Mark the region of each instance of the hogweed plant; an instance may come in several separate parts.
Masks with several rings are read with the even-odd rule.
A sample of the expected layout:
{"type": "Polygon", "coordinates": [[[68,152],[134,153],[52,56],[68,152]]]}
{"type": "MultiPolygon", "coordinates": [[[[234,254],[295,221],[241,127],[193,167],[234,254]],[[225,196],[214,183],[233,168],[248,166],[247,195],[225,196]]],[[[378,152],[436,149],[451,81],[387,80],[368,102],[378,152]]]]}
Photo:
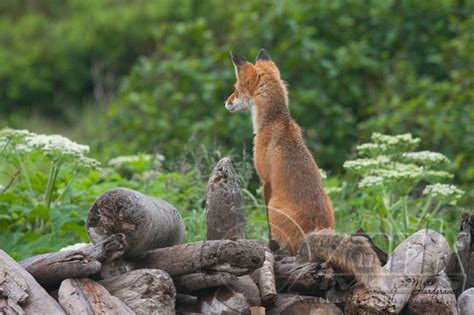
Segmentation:
{"type": "Polygon", "coordinates": [[[357,176],[357,186],[360,192],[361,204],[369,210],[365,216],[360,217],[359,225],[367,227],[374,222],[374,214],[378,214],[378,222],[386,247],[390,252],[392,247],[409,235],[422,228],[433,228],[442,233],[445,226],[441,211],[451,211],[465,192],[455,186],[445,183],[454,176],[447,170],[450,162],[448,158],[441,153],[426,151],[415,151],[420,143],[420,139],[407,134],[393,136],[374,133],[371,137],[372,142],[359,145],[356,149],[359,157],[354,160],[346,161],[343,166],[348,172],[357,176]]]}
{"type": "MultiPolygon", "coordinates": [[[[60,228],[64,225],[68,226],[62,232],[66,233],[68,229],[83,235],[85,234],[76,223],[80,216],[74,212],[76,205],[65,200],[69,193],[73,184],[81,174],[85,175],[91,170],[98,168],[99,164],[96,160],[88,157],[89,147],[74,142],[69,139],[59,135],[47,135],[37,134],[24,130],[5,129],[0,130],[0,238],[2,248],[14,245],[15,241],[23,238],[37,240],[46,235],[51,240],[60,234],[60,228]],[[55,219],[55,223],[61,223],[59,227],[51,223],[55,219]],[[52,230],[56,230],[59,234],[54,234],[52,230]]],[[[40,242],[36,245],[40,247],[50,241],[40,242]]]]}

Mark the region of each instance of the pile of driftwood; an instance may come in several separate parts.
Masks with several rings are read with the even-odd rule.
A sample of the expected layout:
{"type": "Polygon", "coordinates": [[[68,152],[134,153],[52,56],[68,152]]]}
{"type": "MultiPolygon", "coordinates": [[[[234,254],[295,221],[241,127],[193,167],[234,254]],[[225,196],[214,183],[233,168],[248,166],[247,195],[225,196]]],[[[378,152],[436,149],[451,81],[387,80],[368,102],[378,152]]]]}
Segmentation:
{"type": "MultiPolygon", "coordinates": [[[[240,182],[228,158],[223,158],[216,166],[209,180],[206,201],[208,224],[207,241],[183,244],[185,233],[184,223],[175,207],[160,199],[146,196],[139,192],[124,188],[113,189],[101,195],[90,208],[86,225],[91,244],[80,248],[35,256],[17,263],[0,249],[0,314],[172,314],[177,313],[234,314],[344,314],[383,314],[394,313],[423,314],[474,314],[474,252],[474,241],[470,241],[474,231],[474,217],[465,213],[456,245],[458,254],[453,254],[443,236],[431,230],[422,230],[409,237],[388,256],[374,246],[383,267],[369,287],[356,282],[354,276],[336,268],[327,262],[275,255],[258,242],[244,239],[245,220],[240,182]]],[[[370,238],[366,234],[360,231],[352,236],[370,238]]]]}

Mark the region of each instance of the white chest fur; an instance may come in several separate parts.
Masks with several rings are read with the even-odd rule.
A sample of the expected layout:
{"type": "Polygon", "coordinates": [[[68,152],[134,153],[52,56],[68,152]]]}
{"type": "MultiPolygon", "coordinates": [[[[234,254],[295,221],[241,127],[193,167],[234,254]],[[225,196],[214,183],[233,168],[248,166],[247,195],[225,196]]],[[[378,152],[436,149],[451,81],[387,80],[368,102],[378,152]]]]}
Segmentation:
{"type": "Polygon", "coordinates": [[[250,108],[252,119],[253,129],[253,133],[256,134],[257,134],[259,127],[258,129],[257,122],[257,112],[255,104],[253,104],[255,103],[251,104],[250,108]]]}

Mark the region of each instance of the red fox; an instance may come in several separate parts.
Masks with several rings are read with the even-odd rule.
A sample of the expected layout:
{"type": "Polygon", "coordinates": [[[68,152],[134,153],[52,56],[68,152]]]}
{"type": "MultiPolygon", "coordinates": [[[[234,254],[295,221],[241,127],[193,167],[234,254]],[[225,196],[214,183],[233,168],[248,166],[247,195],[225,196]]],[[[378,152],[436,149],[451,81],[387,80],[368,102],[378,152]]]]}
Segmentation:
{"type": "Polygon", "coordinates": [[[279,246],[294,255],[300,242],[305,235],[317,229],[329,228],[334,229],[335,225],[332,203],[323,188],[322,181],[319,169],[304,142],[300,128],[290,115],[288,104],[288,95],[286,87],[280,76],[279,70],[265,49],[261,49],[257,56],[255,64],[251,64],[241,57],[231,52],[231,56],[235,69],[237,79],[234,92],[226,99],[225,108],[231,112],[251,111],[254,135],[254,161],[257,172],[263,185],[265,202],[267,210],[270,244],[276,241],[279,246]]]}

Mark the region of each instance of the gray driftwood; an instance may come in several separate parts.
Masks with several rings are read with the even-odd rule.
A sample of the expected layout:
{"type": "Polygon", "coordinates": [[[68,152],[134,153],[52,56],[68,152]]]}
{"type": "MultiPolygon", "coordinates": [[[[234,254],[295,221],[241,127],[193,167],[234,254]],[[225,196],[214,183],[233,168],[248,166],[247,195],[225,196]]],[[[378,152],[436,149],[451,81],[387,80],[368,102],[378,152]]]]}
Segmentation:
{"type": "Polygon", "coordinates": [[[251,315],[251,309],[247,302],[246,298],[243,294],[235,292],[226,287],[221,287],[217,290],[211,291],[204,295],[199,298],[200,309],[200,313],[209,315],[212,314],[239,315],[237,314],[251,315]]]}
{"type": "Polygon", "coordinates": [[[300,315],[343,315],[342,311],[335,305],[321,298],[317,297],[304,296],[300,295],[286,294],[278,294],[276,302],[267,312],[267,314],[272,315],[276,314],[287,315],[297,314],[300,315]]]}
{"type": "Polygon", "coordinates": [[[20,262],[25,269],[34,276],[37,281],[44,287],[48,289],[52,289],[57,288],[64,279],[71,278],[84,278],[95,274],[100,271],[102,261],[106,261],[117,257],[123,254],[126,244],[124,235],[119,233],[111,235],[104,240],[94,245],[88,245],[77,250],[71,250],[44,254],[28,258],[20,262]]]}
{"type": "Polygon", "coordinates": [[[277,296],[275,280],[274,266],[275,262],[272,253],[267,249],[265,252],[265,261],[262,267],[258,269],[254,272],[252,276],[254,280],[258,285],[260,293],[261,303],[265,306],[271,306],[276,300],[277,296]]]}
{"type": "Polygon", "coordinates": [[[223,157],[217,164],[212,172],[208,182],[205,204],[207,215],[207,239],[212,240],[238,238],[241,239],[245,238],[245,225],[246,221],[243,209],[243,199],[241,186],[239,178],[235,171],[229,158],[223,157]]]}
{"type": "Polygon", "coordinates": [[[129,256],[139,255],[147,250],[175,245],[183,242],[185,235],[185,229],[183,221],[177,209],[172,205],[161,199],[147,196],[139,192],[125,188],[114,188],[100,195],[89,210],[86,227],[89,237],[94,244],[98,243],[112,234],[119,233],[123,233],[126,237],[127,245],[124,255],[129,256]]]}
{"type": "Polygon", "coordinates": [[[457,315],[458,311],[457,301],[446,273],[443,271],[437,275],[430,278],[425,282],[423,288],[419,291],[414,292],[408,304],[408,313],[413,315],[434,314],[457,315]]]}
{"type": "Polygon", "coordinates": [[[173,279],[177,292],[184,293],[192,293],[203,289],[220,287],[221,286],[225,286],[231,282],[236,281],[237,277],[231,273],[223,272],[216,272],[212,273],[202,272],[192,274],[174,277],[173,279]]]}
{"type": "Polygon", "coordinates": [[[217,271],[228,272],[238,276],[247,274],[262,266],[265,258],[265,251],[263,246],[256,241],[244,240],[213,240],[207,241],[177,245],[165,248],[161,248],[146,252],[144,255],[130,262],[133,269],[148,268],[162,269],[174,277],[204,271],[217,271]]]}
{"type": "Polygon", "coordinates": [[[60,314],[65,314],[59,305],[36,281],[24,268],[10,257],[2,250],[0,250],[0,314],[49,314],[53,315],[60,314]]]}
{"type": "Polygon", "coordinates": [[[100,281],[100,284],[104,286],[110,293],[121,300],[132,310],[137,314],[174,314],[175,308],[176,291],[171,278],[166,272],[156,269],[142,269],[132,271],[126,274],[100,281]]]}
{"type": "Polygon", "coordinates": [[[427,229],[419,231],[409,237],[398,246],[390,256],[388,262],[383,268],[386,274],[375,280],[372,287],[379,290],[369,292],[363,286],[355,286],[348,295],[345,305],[347,314],[363,314],[367,312],[383,313],[387,314],[392,313],[399,313],[408,301],[414,291],[421,290],[426,280],[437,274],[446,267],[448,261],[451,255],[451,251],[448,243],[444,237],[435,231],[427,229]]]}
{"type": "Polygon", "coordinates": [[[61,284],[58,294],[59,303],[67,313],[73,315],[77,314],[92,315],[97,314],[134,315],[135,313],[126,305],[116,297],[112,296],[102,285],[90,279],[66,279],[61,284]]]}
{"type": "Polygon", "coordinates": [[[474,288],[470,288],[466,290],[459,296],[458,300],[458,304],[460,312],[460,315],[472,315],[474,311],[474,288]]]}
{"type": "Polygon", "coordinates": [[[274,268],[277,292],[291,292],[320,293],[334,286],[335,281],[334,276],[334,270],[325,263],[313,262],[300,263],[296,262],[296,257],[290,256],[277,261],[275,261],[274,268]]]}

